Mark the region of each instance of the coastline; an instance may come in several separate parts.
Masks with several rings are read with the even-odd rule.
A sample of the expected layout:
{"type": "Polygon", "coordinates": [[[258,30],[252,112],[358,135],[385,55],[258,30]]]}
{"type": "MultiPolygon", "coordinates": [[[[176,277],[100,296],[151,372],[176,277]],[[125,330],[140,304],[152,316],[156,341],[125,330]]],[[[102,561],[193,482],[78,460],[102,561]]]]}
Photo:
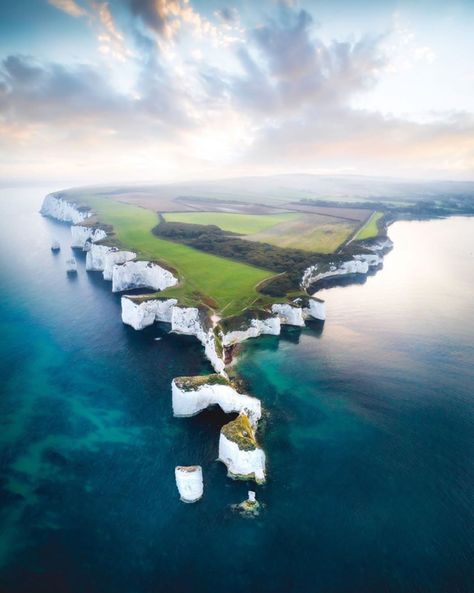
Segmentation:
{"type": "MultiPolygon", "coordinates": [[[[324,265],[316,264],[307,269],[301,281],[301,287],[307,295],[282,303],[275,303],[270,307],[256,309],[246,308],[242,314],[220,319],[205,306],[189,307],[180,304],[177,299],[162,297],[158,294],[130,295],[125,294],[121,297],[122,321],[138,331],[156,322],[169,323],[171,333],[195,336],[202,344],[207,358],[216,372],[233,392],[234,406],[229,409],[223,392],[224,384],[214,389],[214,397],[206,401],[195,414],[212,405],[219,405],[224,412],[238,412],[241,416],[222,426],[219,443],[219,459],[228,467],[228,476],[235,479],[253,479],[259,484],[265,483],[265,454],[256,440],[258,421],[247,405],[249,396],[238,392],[239,379],[230,369],[241,342],[263,335],[279,335],[283,325],[302,327],[309,318],[323,323],[326,317],[324,302],[314,294],[328,282],[342,283],[365,277],[370,272],[374,273],[382,267],[383,257],[393,246],[387,237],[357,243],[360,252],[353,254],[350,259],[335,256],[334,261],[324,265]]],[[[71,224],[72,247],[86,251],[86,271],[102,272],[104,280],[112,281],[112,292],[125,292],[132,289],[148,289],[160,291],[178,284],[178,280],[173,273],[156,262],[138,259],[137,253],[106,244],[107,238],[113,231],[112,226],[93,221],[93,210],[64,199],[63,194],[49,194],[44,199],[41,214],[71,224]],[[86,224],[89,218],[92,224],[86,224]]],[[[188,390],[183,390],[177,385],[182,377],[172,381],[173,405],[180,398],[186,401],[188,390]]],[[[209,391],[212,379],[212,375],[205,377],[204,387],[209,391]]],[[[195,415],[178,413],[174,416],[195,415]]]]}

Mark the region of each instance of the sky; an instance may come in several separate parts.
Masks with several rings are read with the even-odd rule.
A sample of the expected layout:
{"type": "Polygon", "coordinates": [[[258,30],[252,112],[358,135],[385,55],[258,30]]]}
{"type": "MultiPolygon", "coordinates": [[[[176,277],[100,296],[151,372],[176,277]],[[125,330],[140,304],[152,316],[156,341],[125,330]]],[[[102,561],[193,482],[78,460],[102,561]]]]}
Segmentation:
{"type": "Polygon", "coordinates": [[[474,1],[390,0],[109,0],[0,0],[0,177],[5,184],[29,181],[68,184],[170,181],[290,173],[377,175],[396,178],[474,180],[474,1]]]}

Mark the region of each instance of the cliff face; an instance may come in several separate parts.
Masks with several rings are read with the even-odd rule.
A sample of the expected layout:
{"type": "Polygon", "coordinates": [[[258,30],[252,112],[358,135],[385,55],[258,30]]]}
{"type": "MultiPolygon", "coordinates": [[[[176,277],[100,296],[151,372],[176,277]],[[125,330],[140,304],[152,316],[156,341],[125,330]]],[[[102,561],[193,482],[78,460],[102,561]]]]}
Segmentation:
{"type": "Polygon", "coordinates": [[[224,372],[224,362],[222,358],[222,353],[218,353],[218,346],[214,332],[212,328],[205,329],[200,318],[199,309],[192,307],[182,307],[176,306],[172,308],[171,325],[171,331],[187,335],[195,335],[204,347],[206,356],[211,363],[215,371],[218,373],[224,372]]]}
{"type": "Polygon", "coordinates": [[[210,406],[217,405],[226,413],[245,412],[254,428],[261,416],[261,404],[259,399],[238,392],[232,387],[221,376],[208,376],[206,377],[177,377],[172,382],[172,396],[173,414],[177,417],[186,417],[193,416],[210,406]]]}
{"type": "Polygon", "coordinates": [[[321,320],[325,320],[325,302],[319,299],[308,298],[299,304],[276,304],[272,306],[272,313],[266,319],[249,319],[239,323],[239,329],[225,332],[219,325],[215,328],[209,327],[210,323],[206,323],[197,307],[180,307],[176,299],[156,299],[152,298],[137,301],[130,297],[124,296],[121,301],[122,311],[122,321],[135,329],[140,330],[156,322],[164,322],[171,323],[171,331],[176,333],[195,336],[203,345],[206,356],[217,373],[223,373],[226,365],[224,361],[226,353],[236,344],[263,334],[280,335],[281,324],[304,326],[304,320],[310,317],[321,320]]]}
{"type": "Polygon", "coordinates": [[[156,322],[164,322],[171,323],[172,309],[177,303],[177,299],[168,299],[164,300],[154,299],[146,300],[142,302],[137,302],[124,295],[121,300],[121,307],[122,321],[136,330],[141,330],[151,325],[156,322]]]}
{"type": "Polygon", "coordinates": [[[142,261],[129,261],[122,264],[113,266],[112,277],[112,291],[115,292],[139,288],[148,288],[154,290],[162,290],[176,285],[178,281],[171,273],[154,262],[142,261]]]}
{"type": "Polygon", "coordinates": [[[79,248],[87,251],[90,247],[89,243],[95,243],[104,239],[107,237],[107,233],[103,229],[94,227],[89,227],[81,225],[73,225],[71,228],[72,241],[71,246],[75,248],[79,248]]]}
{"type": "Polygon", "coordinates": [[[359,249],[366,253],[360,253],[345,261],[335,261],[331,263],[321,263],[311,266],[305,270],[301,282],[301,287],[307,289],[318,282],[325,279],[329,279],[357,274],[366,274],[371,270],[375,269],[382,265],[383,261],[383,256],[389,252],[393,247],[393,242],[387,237],[379,237],[377,238],[360,241],[356,243],[359,249]]]}
{"type": "Polygon", "coordinates": [[[219,442],[219,455],[218,459],[225,464],[228,470],[228,476],[234,479],[253,479],[258,483],[265,483],[265,468],[266,460],[264,451],[257,444],[254,431],[245,413],[241,413],[238,418],[222,427],[219,442]]]}
{"type": "MultiPolygon", "coordinates": [[[[111,250],[106,253],[104,261],[104,265],[103,274],[104,280],[112,281],[113,277],[113,272],[114,266],[122,264],[135,259],[136,257],[136,253],[129,251],[120,250],[116,248],[111,248],[111,250]]],[[[94,245],[90,248],[93,249],[94,245]]]]}
{"type": "Polygon", "coordinates": [[[129,251],[122,251],[115,247],[111,247],[104,245],[92,244],[86,255],[86,270],[102,272],[105,280],[112,280],[113,265],[121,264],[136,258],[136,253],[129,251]]]}
{"type": "Polygon", "coordinates": [[[308,307],[304,309],[305,317],[311,317],[317,320],[325,321],[326,315],[325,302],[319,299],[308,299],[308,307]]]}
{"type": "Polygon", "coordinates": [[[271,317],[263,320],[257,319],[251,319],[250,323],[246,329],[238,330],[222,334],[222,344],[224,347],[228,347],[244,341],[250,338],[254,338],[264,334],[271,335],[280,335],[281,326],[280,317],[271,317]]]}
{"type": "Polygon", "coordinates": [[[203,494],[203,479],[201,466],[177,466],[175,469],[175,474],[176,484],[182,501],[188,503],[193,503],[199,500],[203,494]]]}
{"type": "Polygon", "coordinates": [[[67,222],[77,224],[85,220],[91,216],[91,212],[86,210],[80,209],[77,204],[63,199],[55,194],[50,194],[45,197],[40,211],[44,216],[48,216],[64,222],[67,222]]]}
{"type": "Polygon", "coordinates": [[[340,262],[327,264],[316,264],[306,269],[303,275],[301,283],[302,287],[307,289],[313,284],[323,279],[332,278],[339,276],[346,276],[356,274],[367,274],[369,267],[368,263],[359,259],[353,259],[340,262]]]}
{"type": "Polygon", "coordinates": [[[301,327],[305,325],[303,314],[303,310],[299,307],[292,306],[288,304],[272,304],[272,312],[279,318],[282,325],[286,325],[299,326],[301,327]]]}

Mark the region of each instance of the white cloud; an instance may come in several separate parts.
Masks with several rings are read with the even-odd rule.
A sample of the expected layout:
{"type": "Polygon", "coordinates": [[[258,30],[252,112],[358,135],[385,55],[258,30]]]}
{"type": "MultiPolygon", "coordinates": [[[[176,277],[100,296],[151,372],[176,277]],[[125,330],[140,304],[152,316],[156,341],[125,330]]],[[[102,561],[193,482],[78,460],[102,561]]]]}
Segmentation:
{"type": "Polygon", "coordinates": [[[48,0],[49,4],[75,18],[82,17],[87,15],[87,11],[83,7],[73,0],[48,0]]]}

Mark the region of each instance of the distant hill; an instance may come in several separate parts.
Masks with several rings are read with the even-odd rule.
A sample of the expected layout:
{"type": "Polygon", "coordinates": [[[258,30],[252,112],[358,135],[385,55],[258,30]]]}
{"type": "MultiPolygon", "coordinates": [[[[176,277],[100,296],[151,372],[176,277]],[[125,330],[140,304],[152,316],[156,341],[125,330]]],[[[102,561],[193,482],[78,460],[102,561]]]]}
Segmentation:
{"type": "MultiPolygon", "coordinates": [[[[112,195],[116,198],[149,207],[169,209],[170,203],[177,199],[218,200],[241,201],[263,204],[272,204],[305,199],[314,199],[344,201],[365,201],[411,202],[461,196],[474,198],[474,181],[409,181],[378,177],[351,175],[336,175],[284,174],[280,175],[243,177],[216,180],[163,184],[139,184],[127,186],[107,186],[88,188],[98,195],[112,195]]],[[[84,191],[84,188],[72,191],[84,191]]]]}

